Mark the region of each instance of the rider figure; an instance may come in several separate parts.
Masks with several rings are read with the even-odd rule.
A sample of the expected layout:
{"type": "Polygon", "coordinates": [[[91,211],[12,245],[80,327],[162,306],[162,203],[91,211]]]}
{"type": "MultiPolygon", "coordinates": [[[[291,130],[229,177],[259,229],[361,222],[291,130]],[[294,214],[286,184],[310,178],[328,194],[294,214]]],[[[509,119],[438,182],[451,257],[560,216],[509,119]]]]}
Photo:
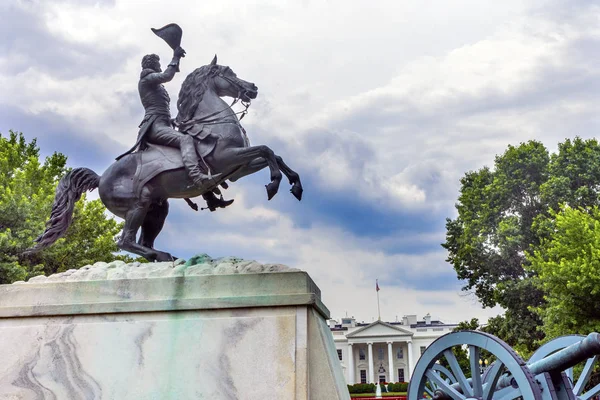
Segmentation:
{"type": "MultiPolygon", "coordinates": [[[[193,137],[175,130],[172,124],[170,110],[170,98],[163,84],[172,80],[176,72],[178,72],[180,59],[186,55],[184,49],[179,47],[174,50],[173,58],[163,73],[157,54],[150,54],[143,57],[141,64],[142,68],[138,88],[142,104],[145,110],[145,115],[140,127],[137,140],[134,146],[120,157],[130,153],[137,149],[144,150],[148,143],[178,148],[180,149],[183,163],[190,179],[194,186],[202,186],[210,177],[202,172],[199,167],[199,158],[196,151],[193,137]]],[[[216,208],[225,207],[231,204],[234,200],[225,200],[217,198],[213,192],[209,191],[203,195],[209,209],[213,212],[216,208]]]]}

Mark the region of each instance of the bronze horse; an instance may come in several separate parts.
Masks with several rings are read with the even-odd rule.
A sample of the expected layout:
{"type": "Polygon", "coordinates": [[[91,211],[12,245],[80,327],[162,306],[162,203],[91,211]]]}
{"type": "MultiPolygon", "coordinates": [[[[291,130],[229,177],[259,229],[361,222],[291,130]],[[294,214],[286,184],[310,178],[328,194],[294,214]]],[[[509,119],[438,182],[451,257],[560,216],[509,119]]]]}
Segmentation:
{"type": "Polygon", "coordinates": [[[167,252],[154,249],[154,242],[163,227],[169,208],[167,199],[197,197],[208,191],[215,191],[228,180],[233,181],[269,166],[271,182],[266,185],[267,195],[269,200],[277,193],[283,172],[292,186],[291,193],[300,201],[303,191],[299,175],[288,167],[270,148],[264,145],[250,146],[244,130],[236,113],[221,97],[228,96],[248,103],[258,95],[258,89],[254,84],[240,79],[229,67],[218,65],[216,55],[211,63],[197,69],[187,76],[182,86],[177,103],[178,111],[176,121],[182,134],[190,134],[196,138],[196,148],[201,157],[203,166],[213,178],[202,187],[191,186],[178,150],[160,146],[151,146],[146,150],[128,155],[111,164],[101,177],[88,168],[75,168],[63,177],[57,187],[50,218],[43,234],[38,237],[32,251],[38,251],[49,246],[65,234],[72,220],[74,205],[84,192],[98,188],[100,199],[110,212],[124,219],[125,223],[122,235],[117,244],[120,249],[139,255],[150,261],[169,261],[174,258],[167,252]],[[140,238],[135,239],[141,227],[140,238]]]}

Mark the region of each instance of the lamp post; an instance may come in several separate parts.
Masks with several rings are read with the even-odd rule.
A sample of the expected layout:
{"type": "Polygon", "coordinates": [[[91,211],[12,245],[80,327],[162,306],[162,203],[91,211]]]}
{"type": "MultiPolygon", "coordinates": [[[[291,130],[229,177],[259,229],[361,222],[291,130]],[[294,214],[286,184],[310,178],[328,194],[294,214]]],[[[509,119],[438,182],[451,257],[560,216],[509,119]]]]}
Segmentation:
{"type": "Polygon", "coordinates": [[[483,371],[487,368],[488,364],[488,360],[486,358],[485,360],[479,359],[480,370],[480,374],[483,374],[483,371]],[[485,368],[484,366],[485,364],[485,368]]]}

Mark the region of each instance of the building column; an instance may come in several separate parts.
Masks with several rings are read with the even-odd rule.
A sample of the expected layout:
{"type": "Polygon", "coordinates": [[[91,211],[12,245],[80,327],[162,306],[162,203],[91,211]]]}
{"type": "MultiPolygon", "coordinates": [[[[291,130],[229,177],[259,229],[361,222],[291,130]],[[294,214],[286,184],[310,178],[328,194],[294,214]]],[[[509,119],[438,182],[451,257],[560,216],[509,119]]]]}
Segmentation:
{"type": "Polygon", "coordinates": [[[407,340],[408,351],[407,368],[407,372],[406,377],[407,381],[410,381],[412,374],[413,353],[412,348],[412,342],[410,339],[408,342],[407,340]]]}
{"type": "Polygon", "coordinates": [[[389,341],[388,343],[387,341],[388,347],[388,353],[389,373],[389,382],[395,382],[394,376],[395,374],[393,362],[393,355],[392,346],[393,342],[389,341]]]}
{"type": "Polygon", "coordinates": [[[373,343],[372,342],[368,342],[368,369],[369,379],[368,383],[375,383],[374,378],[374,373],[373,354],[372,347],[373,343]]]}
{"type": "Polygon", "coordinates": [[[353,343],[348,343],[348,384],[352,384],[351,385],[356,383],[355,379],[355,375],[354,358],[353,343]]]}

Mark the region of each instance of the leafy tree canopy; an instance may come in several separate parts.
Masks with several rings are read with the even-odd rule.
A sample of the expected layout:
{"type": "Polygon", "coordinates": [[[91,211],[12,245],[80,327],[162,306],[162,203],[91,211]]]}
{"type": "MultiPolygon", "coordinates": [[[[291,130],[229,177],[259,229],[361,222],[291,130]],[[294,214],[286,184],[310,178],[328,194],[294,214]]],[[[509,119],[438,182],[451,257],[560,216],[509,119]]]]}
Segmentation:
{"type": "Polygon", "coordinates": [[[56,152],[41,162],[36,140],[27,142],[22,134],[11,131],[8,136],[0,136],[0,285],[26,279],[32,276],[42,274],[50,274],[76,268],[99,261],[109,261],[126,257],[113,255],[118,250],[114,238],[122,228],[122,224],[104,214],[105,209],[100,200],[78,202],[75,208],[73,222],[66,235],[50,248],[33,255],[26,255],[25,250],[33,246],[34,240],[44,229],[45,222],[49,216],[54,197],[55,188],[60,178],[67,172],[66,163],[67,157],[56,152]]]}
{"type": "Polygon", "coordinates": [[[543,320],[542,330],[550,337],[571,333],[587,334],[600,329],[600,211],[596,205],[588,209],[565,207],[560,210],[550,212],[553,219],[553,233],[548,239],[544,239],[537,249],[528,255],[529,269],[536,274],[534,282],[544,293],[545,303],[535,309],[543,320]]]}
{"type": "Polygon", "coordinates": [[[542,241],[551,237],[555,215],[552,211],[558,211],[562,202],[574,207],[590,207],[600,203],[600,146],[595,139],[585,140],[577,138],[559,144],[557,153],[551,154],[541,142],[531,141],[516,146],[509,146],[505,153],[495,158],[494,169],[485,167],[479,170],[467,172],[461,180],[460,194],[456,206],[459,215],[454,219],[446,219],[446,242],[441,245],[448,250],[448,260],[453,266],[459,279],[465,282],[463,290],[473,292],[485,307],[492,307],[498,304],[507,310],[505,315],[492,320],[487,328],[513,346],[519,346],[524,349],[532,349],[544,335],[538,328],[542,322],[539,316],[530,307],[544,307],[544,287],[534,283],[538,271],[529,267],[531,263],[526,254],[539,249],[542,241]]]}

